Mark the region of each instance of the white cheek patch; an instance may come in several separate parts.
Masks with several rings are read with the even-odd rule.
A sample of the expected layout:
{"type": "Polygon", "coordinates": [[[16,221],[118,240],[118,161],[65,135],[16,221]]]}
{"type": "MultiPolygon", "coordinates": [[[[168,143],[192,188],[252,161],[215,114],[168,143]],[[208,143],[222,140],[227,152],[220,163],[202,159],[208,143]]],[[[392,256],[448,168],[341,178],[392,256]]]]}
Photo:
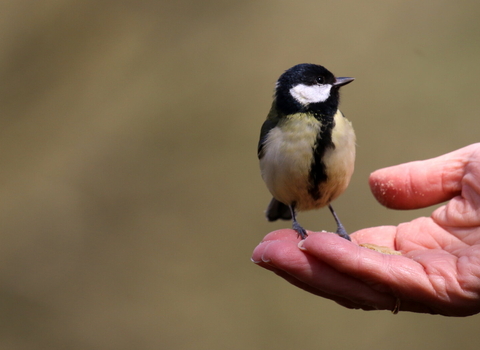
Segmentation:
{"type": "Polygon", "coordinates": [[[298,84],[289,90],[290,94],[300,103],[305,106],[312,103],[324,102],[329,98],[332,85],[328,84],[318,85],[314,85],[310,86],[302,84],[298,84]]]}

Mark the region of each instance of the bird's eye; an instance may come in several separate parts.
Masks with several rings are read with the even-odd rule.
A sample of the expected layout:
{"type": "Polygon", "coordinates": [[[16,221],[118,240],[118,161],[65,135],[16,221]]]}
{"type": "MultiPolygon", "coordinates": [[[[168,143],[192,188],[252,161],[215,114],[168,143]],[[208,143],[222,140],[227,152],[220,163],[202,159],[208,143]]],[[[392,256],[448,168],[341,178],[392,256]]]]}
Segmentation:
{"type": "Polygon", "coordinates": [[[325,83],[324,82],[324,78],[322,77],[317,77],[316,79],[316,83],[321,84],[325,83]]]}

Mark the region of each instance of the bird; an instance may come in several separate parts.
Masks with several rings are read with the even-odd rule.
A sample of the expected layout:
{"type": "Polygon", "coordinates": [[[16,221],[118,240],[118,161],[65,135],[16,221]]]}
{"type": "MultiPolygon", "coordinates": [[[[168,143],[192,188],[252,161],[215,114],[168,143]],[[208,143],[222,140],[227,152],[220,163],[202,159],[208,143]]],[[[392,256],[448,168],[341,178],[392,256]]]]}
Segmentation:
{"type": "Polygon", "coordinates": [[[352,124],[339,109],[339,89],[353,81],[352,77],[336,77],[323,66],[309,63],[302,63],[287,69],[277,80],[271,108],[261,128],[258,150],[258,155],[262,178],[273,197],[266,210],[267,221],[292,220],[292,227],[303,241],[307,236],[307,231],[297,222],[297,212],[322,208],[328,205],[337,225],[337,234],[347,240],[351,240],[330,203],[344,192],[348,185],[354,170],[356,147],[356,137],[352,124]]]}

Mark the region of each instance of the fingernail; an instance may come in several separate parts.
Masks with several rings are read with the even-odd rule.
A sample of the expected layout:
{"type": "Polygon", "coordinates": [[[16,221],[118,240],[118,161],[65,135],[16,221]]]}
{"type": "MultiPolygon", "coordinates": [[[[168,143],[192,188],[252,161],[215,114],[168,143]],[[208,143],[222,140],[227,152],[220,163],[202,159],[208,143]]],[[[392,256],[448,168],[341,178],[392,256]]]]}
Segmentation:
{"type": "Polygon", "coordinates": [[[271,259],[267,259],[262,256],[262,262],[265,263],[270,263],[271,261],[271,259]]]}
{"type": "Polygon", "coordinates": [[[304,251],[308,250],[302,245],[304,244],[304,240],[301,240],[297,245],[300,250],[304,251]]]}
{"type": "Polygon", "coordinates": [[[266,259],[264,258],[265,254],[265,252],[270,244],[273,243],[270,241],[261,241],[255,249],[253,255],[253,256],[257,256],[261,254],[260,259],[261,260],[255,260],[252,256],[251,261],[254,262],[255,264],[264,263],[268,263],[272,260],[268,259],[266,259]],[[261,249],[261,251],[257,252],[257,249],[261,249]],[[267,244],[267,246],[264,245],[267,244]]]}

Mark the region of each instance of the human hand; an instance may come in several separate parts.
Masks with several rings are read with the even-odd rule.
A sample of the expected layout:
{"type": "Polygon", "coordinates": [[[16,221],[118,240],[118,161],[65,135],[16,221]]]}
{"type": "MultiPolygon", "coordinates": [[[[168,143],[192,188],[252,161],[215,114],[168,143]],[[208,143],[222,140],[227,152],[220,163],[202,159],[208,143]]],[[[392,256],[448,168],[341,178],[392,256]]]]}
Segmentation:
{"type": "Polygon", "coordinates": [[[368,310],[383,309],[393,310],[400,305],[400,310],[454,316],[472,315],[480,312],[480,142],[433,159],[408,163],[379,170],[370,175],[370,184],[373,194],[381,204],[393,209],[417,209],[440,203],[449,200],[446,204],[434,211],[430,217],[423,217],[395,226],[385,226],[364,229],[351,234],[352,243],[329,232],[309,232],[309,236],[299,243],[294,231],[286,229],[269,233],[253,252],[252,260],[259,265],[274,272],[296,286],[314,294],[333,300],[346,307],[368,310]],[[403,255],[387,255],[359,246],[364,243],[371,243],[400,251],[403,255]]]}

